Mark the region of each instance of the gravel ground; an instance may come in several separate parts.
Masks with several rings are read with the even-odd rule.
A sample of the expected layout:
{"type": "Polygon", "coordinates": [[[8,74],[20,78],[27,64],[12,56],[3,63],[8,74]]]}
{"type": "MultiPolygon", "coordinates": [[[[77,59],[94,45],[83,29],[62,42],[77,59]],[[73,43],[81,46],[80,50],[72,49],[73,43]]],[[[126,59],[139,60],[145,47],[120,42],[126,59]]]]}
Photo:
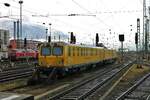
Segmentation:
{"type": "MultiPolygon", "coordinates": [[[[116,86],[110,91],[109,89],[114,85],[117,80],[118,79],[112,80],[112,82],[108,84],[107,84],[105,89],[102,90],[104,91],[98,91],[91,97],[86,100],[114,100],[120,95],[124,92],[130,87],[134,84],[141,78],[146,74],[148,73],[150,68],[149,67],[145,67],[145,66],[141,69],[137,69],[135,65],[134,65],[128,73],[120,80],[118,84],[116,84],[116,86]],[[107,96],[106,94],[107,92],[107,96]],[[109,91],[109,94],[108,92],[109,91]]],[[[119,77],[118,78],[119,80],[119,77]]]]}
{"type": "Polygon", "coordinates": [[[103,66],[105,65],[99,66],[102,68],[97,68],[90,70],[74,74],[70,76],[68,76],[62,79],[60,79],[55,82],[51,84],[41,84],[33,86],[26,86],[22,88],[18,88],[7,91],[8,92],[18,93],[31,94],[35,96],[40,95],[43,93],[48,92],[46,91],[50,91],[52,92],[51,95],[54,95],[59,92],[64,90],[65,89],[66,89],[88,78],[88,77],[92,77],[92,75],[93,75],[101,70],[106,67],[109,68],[117,65],[115,64],[110,64],[112,65],[107,65],[103,66]]]}

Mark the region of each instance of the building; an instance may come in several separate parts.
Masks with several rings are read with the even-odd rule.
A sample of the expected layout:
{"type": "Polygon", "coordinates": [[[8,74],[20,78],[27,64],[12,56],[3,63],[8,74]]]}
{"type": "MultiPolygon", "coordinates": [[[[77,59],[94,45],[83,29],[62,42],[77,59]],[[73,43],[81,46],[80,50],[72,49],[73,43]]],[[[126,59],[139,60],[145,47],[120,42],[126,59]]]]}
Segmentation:
{"type": "Polygon", "coordinates": [[[0,29],[0,59],[3,58],[8,58],[8,51],[9,37],[9,31],[8,30],[0,29]]]}
{"type": "MultiPolygon", "coordinates": [[[[9,47],[12,49],[25,49],[24,42],[24,40],[10,40],[9,47]]],[[[27,43],[26,48],[28,49],[37,50],[37,45],[41,42],[32,40],[27,40],[27,43]]]]}

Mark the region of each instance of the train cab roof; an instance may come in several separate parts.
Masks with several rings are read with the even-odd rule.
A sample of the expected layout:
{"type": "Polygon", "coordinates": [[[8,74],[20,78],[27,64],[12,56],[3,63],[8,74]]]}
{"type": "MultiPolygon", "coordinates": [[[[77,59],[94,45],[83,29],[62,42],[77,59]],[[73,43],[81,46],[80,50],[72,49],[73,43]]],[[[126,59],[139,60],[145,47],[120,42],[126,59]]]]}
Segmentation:
{"type": "Polygon", "coordinates": [[[104,49],[104,47],[98,47],[90,45],[80,44],[72,44],[64,42],[53,42],[49,43],[45,42],[46,43],[42,43],[41,46],[73,46],[80,47],[91,48],[95,48],[104,49]]]}

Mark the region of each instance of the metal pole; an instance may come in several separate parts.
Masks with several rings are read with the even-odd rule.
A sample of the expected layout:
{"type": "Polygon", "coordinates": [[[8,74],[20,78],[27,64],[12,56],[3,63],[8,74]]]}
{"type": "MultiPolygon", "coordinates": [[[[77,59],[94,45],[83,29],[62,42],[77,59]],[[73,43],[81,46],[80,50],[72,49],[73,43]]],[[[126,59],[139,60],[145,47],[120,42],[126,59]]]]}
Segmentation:
{"type": "Polygon", "coordinates": [[[22,7],[23,1],[21,0],[19,1],[20,7],[20,49],[21,47],[22,35],[22,7]]]}
{"type": "Polygon", "coordinates": [[[51,33],[51,26],[52,24],[50,22],[49,26],[50,24],[50,42],[52,41],[51,38],[52,40],[51,36],[52,38],[51,33]]]}
{"type": "Polygon", "coordinates": [[[121,56],[121,61],[123,61],[123,42],[121,42],[121,47],[122,53],[121,51],[122,58],[121,56]]]}
{"type": "Polygon", "coordinates": [[[142,49],[143,53],[143,57],[142,58],[144,57],[144,53],[145,49],[144,51],[145,44],[144,42],[145,30],[145,23],[146,11],[146,4],[145,0],[143,0],[143,41],[142,46],[143,44],[143,51],[142,49]]]}
{"type": "Polygon", "coordinates": [[[140,62],[139,61],[139,60],[138,57],[139,59],[138,54],[138,44],[136,44],[136,63],[140,62]]]}
{"type": "Polygon", "coordinates": [[[16,22],[14,20],[14,42],[16,39],[16,22]]]}
{"type": "Polygon", "coordinates": [[[48,36],[47,38],[48,30],[49,29],[46,29],[46,43],[47,41],[48,36]]]}
{"type": "Polygon", "coordinates": [[[20,46],[19,44],[20,44],[19,40],[20,42],[19,37],[19,20],[17,20],[17,48],[21,47],[20,46]]]}

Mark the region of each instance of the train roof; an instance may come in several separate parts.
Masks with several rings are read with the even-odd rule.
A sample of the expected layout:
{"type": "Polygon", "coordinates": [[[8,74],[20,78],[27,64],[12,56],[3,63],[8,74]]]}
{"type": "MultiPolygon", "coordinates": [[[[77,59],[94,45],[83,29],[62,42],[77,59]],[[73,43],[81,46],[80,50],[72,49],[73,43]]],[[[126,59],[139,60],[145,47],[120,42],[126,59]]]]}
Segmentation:
{"type": "Polygon", "coordinates": [[[64,42],[55,42],[47,43],[49,42],[45,42],[41,44],[45,45],[43,44],[48,45],[46,44],[52,45],[56,45],[54,44],[61,46],[65,46],[63,45],[68,46],[66,45],[71,46],[83,47],[90,48],[95,48],[104,49],[108,49],[103,47],[98,47],[90,45],[80,44],[72,44],[64,42]]]}

